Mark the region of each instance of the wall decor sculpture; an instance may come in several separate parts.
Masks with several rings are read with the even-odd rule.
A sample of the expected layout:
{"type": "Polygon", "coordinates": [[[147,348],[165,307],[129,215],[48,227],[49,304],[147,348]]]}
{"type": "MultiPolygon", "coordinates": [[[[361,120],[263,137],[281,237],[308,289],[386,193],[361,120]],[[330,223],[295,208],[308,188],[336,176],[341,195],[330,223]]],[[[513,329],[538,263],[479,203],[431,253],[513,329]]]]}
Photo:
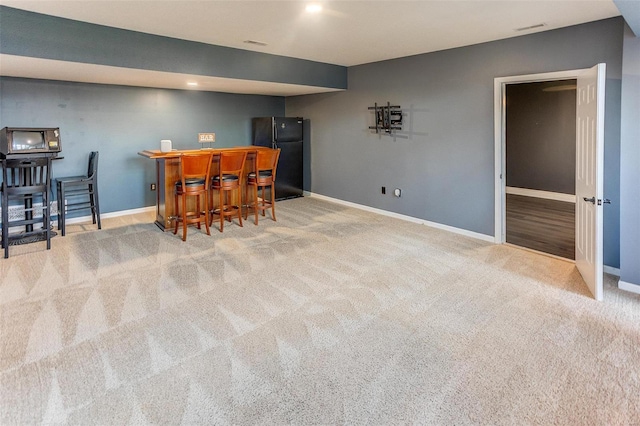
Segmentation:
{"type": "Polygon", "coordinates": [[[401,106],[397,105],[391,105],[388,101],[386,106],[379,106],[376,102],[373,107],[368,107],[368,110],[373,110],[374,114],[375,126],[369,126],[369,129],[375,129],[376,133],[382,133],[391,134],[397,130],[402,130],[402,113],[401,106]]]}

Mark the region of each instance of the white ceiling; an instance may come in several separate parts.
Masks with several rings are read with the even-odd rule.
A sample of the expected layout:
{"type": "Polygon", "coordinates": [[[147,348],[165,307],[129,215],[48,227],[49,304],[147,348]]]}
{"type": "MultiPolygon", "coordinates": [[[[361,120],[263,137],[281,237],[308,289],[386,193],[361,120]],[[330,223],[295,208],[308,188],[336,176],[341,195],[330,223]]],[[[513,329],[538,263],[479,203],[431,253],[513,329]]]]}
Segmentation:
{"type": "MultiPolygon", "coordinates": [[[[318,1],[323,7],[321,13],[313,14],[305,12],[306,1],[228,0],[224,1],[86,0],[0,0],[0,4],[46,14],[115,27],[183,39],[346,66],[350,66],[485,42],[569,26],[620,15],[612,0],[524,0],[318,1]],[[516,29],[544,23],[541,28],[520,31],[516,29]],[[266,46],[249,45],[246,40],[265,42],[266,46]]],[[[183,88],[187,79],[197,78],[200,90],[269,94],[286,96],[327,90],[302,86],[183,75],[137,70],[123,70],[115,73],[100,66],[90,65],[79,67],[57,62],[50,76],[42,75],[41,59],[2,56],[0,60],[0,74],[5,75],[103,83],[175,88],[183,88]]]]}

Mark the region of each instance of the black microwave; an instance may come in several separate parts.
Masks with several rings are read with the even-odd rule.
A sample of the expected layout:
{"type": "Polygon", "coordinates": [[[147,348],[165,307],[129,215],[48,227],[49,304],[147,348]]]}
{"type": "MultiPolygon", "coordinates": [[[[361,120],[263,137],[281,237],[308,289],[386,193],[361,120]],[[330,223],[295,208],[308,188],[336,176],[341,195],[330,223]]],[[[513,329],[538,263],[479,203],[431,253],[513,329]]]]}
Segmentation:
{"type": "Polygon", "coordinates": [[[61,152],[60,133],[59,128],[19,128],[5,127],[0,130],[0,152],[3,156],[27,154],[56,153],[61,152]]]}

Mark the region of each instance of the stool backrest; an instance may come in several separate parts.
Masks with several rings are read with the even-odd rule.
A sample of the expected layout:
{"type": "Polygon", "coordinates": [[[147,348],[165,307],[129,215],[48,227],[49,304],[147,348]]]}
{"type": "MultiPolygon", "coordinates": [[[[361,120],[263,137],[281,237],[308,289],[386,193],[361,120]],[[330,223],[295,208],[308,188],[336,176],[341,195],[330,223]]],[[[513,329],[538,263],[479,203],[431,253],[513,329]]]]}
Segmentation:
{"type": "Polygon", "coordinates": [[[220,153],[220,177],[224,174],[228,174],[237,175],[241,179],[246,159],[247,153],[246,151],[224,151],[220,153]]]}
{"type": "Polygon", "coordinates": [[[2,185],[3,191],[12,189],[42,187],[50,185],[51,162],[51,158],[46,157],[44,158],[22,159],[10,159],[4,160],[3,173],[3,180],[2,185]]]}
{"type": "Polygon", "coordinates": [[[97,177],[99,153],[95,151],[94,151],[90,153],[88,166],[87,177],[91,178],[96,177],[97,177]]]}
{"type": "Polygon", "coordinates": [[[181,176],[183,183],[183,188],[185,188],[184,181],[191,178],[198,178],[205,179],[205,183],[209,180],[213,153],[182,154],[180,157],[181,171],[181,176]]]}
{"type": "Polygon", "coordinates": [[[258,150],[256,158],[256,173],[260,171],[268,170],[272,170],[271,180],[275,181],[276,174],[276,170],[280,153],[280,148],[276,149],[272,149],[258,150]]]}

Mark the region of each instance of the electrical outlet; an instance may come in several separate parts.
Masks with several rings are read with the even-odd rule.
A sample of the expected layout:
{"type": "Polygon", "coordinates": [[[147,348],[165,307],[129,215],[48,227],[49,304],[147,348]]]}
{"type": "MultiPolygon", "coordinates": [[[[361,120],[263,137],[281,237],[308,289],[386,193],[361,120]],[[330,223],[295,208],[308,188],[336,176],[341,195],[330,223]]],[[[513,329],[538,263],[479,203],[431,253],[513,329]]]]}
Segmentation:
{"type": "Polygon", "coordinates": [[[384,194],[386,194],[386,187],[383,186],[381,189],[381,193],[384,194]]]}
{"type": "Polygon", "coordinates": [[[397,188],[395,189],[394,190],[394,196],[399,197],[401,197],[401,189],[397,188]]]}
{"type": "Polygon", "coordinates": [[[156,189],[156,185],[155,183],[151,183],[150,185],[150,189],[151,191],[155,191],[156,189]]]}

